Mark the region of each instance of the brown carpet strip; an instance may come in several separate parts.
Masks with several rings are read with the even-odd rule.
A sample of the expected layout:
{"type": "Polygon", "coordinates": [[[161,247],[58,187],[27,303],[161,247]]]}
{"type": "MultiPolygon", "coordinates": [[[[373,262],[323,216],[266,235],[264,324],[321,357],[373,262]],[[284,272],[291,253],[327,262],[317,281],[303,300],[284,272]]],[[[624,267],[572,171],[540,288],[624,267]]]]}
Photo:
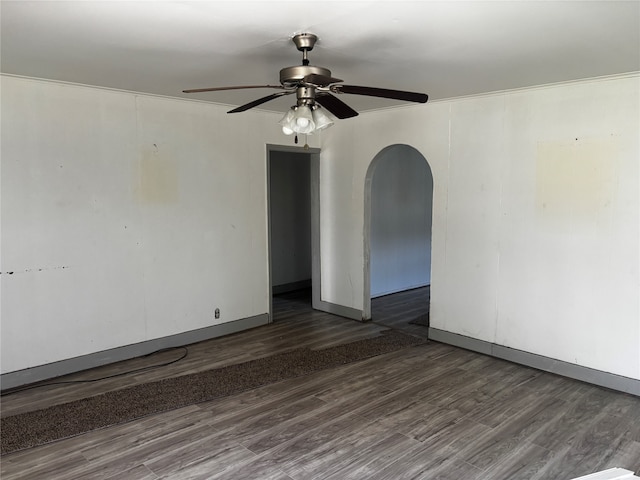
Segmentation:
{"type": "Polygon", "coordinates": [[[248,362],[138,385],[35,411],[2,418],[0,428],[1,451],[2,455],[85,433],[97,429],[126,422],[146,416],[234,394],[283,380],[346,364],[423,343],[426,341],[394,330],[387,330],[380,336],[319,350],[301,348],[248,362]]]}

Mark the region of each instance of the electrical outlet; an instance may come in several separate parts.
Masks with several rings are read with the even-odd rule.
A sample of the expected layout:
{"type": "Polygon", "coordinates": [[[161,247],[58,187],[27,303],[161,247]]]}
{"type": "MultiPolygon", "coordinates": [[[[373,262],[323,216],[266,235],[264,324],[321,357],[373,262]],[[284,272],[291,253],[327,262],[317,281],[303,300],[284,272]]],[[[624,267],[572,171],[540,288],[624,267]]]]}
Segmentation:
{"type": "Polygon", "coordinates": [[[215,319],[219,319],[220,317],[220,309],[218,308],[216,308],[214,314],[215,319]]]}

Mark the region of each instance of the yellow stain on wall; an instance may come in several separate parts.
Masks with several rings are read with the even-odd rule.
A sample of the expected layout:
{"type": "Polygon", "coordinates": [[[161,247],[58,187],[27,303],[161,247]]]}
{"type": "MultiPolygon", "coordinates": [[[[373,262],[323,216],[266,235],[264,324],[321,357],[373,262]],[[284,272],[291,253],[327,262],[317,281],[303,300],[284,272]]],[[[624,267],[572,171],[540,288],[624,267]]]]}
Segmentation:
{"type": "Polygon", "coordinates": [[[538,143],[536,174],[536,208],[538,216],[553,223],[572,224],[595,221],[605,212],[614,200],[617,169],[617,144],[613,138],[603,140],[575,139],[571,141],[538,143]]]}
{"type": "Polygon", "coordinates": [[[178,173],[176,164],[173,160],[161,155],[155,147],[153,150],[144,150],[140,158],[137,175],[138,180],[137,191],[138,197],[141,202],[151,204],[162,204],[173,203],[178,200],[178,173]]]}

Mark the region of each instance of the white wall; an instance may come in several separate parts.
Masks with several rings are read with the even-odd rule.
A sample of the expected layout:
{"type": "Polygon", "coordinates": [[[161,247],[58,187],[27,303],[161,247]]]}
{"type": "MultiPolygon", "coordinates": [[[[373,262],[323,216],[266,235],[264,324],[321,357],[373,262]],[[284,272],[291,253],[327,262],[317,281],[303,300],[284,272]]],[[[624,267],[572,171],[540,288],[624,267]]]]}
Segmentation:
{"type": "MultiPolygon", "coordinates": [[[[2,373],[213,325],[213,308],[221,308],[221,323],[268,312],[268,289],[265,143],[291,144],[278,129],[279,115],[256,112],[227,116],[223,106],[2,76],[1,306],[2,373]]],[[[365,311],[363,264],[364,185],[367,169],[374,156],[389,144],[410,144],[429,160],[434,179],[431,310],[432,327],[633,378],[640,379],[639,251],[639,76],[630,76],[440,102],[365,114],[340,122],[323,134],[321,160],[321,206],[322,300],[365,311]]]]}
{"type": "Polygon", "coordinates": [[[270,157],[271,270],[272,276],[272,286],[276,287],[303,281],[311,281],[312,276],[311,251],[311,218],[310,155],[293,152],[284,152],[272,151],[270,157]]]}
{"type": "Polygon", "coordinates": [[[321,193],[322,290],[323,300],[367,311],[363,274],[363,202],[366,171],[374,156],[387,145],[402,143],[415,147],[429,160],[434,180],[431,310],[431,327],[636,379],[640,379],[639,246],[639,159],[640,104],[638,75],[631,75],[439,102],[365,114],[327,131],[321,157],[321,193]]]}
{"type": "Polygon", "coordinates": [[[424,157],[416,150],[406,145],[394,145],[377,154],[368,173],[371,178],[370,209],[370,267],[371,297],[381,296],[422,286],[429,285],[431,270],[431,237],[433,181],[429,167],[424,157]]]}
{"type": "Polygon", "coordinates": [[[266,205],[266,143],[290,145],[291,139],[282,135],[277,123],[279,115],[256,112],[228,116],[224,107],[199,102],[162,98],[65,84],[2,76],[2,216],[1,296],[2,369],[5,373],[269,312],[266,205]],[[221,309],[221,319],[213,320],[213,309],[221,309]]]}

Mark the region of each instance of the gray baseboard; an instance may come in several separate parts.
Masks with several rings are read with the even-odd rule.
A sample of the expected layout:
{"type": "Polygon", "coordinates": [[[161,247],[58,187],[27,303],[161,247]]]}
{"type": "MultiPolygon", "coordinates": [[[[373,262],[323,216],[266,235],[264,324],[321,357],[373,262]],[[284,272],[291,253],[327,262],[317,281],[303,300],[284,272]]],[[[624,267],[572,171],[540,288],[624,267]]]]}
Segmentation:
{"type": "Polygon", "coordinates": [[[344,306],[316,299],[313,299],[313,308],[317,310],[323,311],[329,313],[339,316],[359,321],[368,321],[364,317],[363,311],[349,307],[344,306]]]}
{"type": "Polygon", "coordinates": [[[593,384],[633,395],[640,396],[640,380],[573,364],[559,360],[515,349],[430,327],[429,332],[429,339],[474,351],[530,367],[593,384]]]}
{"type": "Polygon", "coordinates": [[[265,313],[260,315],[164,337],[72,358],[34,367],[7,373],[0,375],[0,389],[5,390],[101,366],[145,355],[163,349],[183,346],[261,326],[269,323],[269,315],[265,313]]]}

